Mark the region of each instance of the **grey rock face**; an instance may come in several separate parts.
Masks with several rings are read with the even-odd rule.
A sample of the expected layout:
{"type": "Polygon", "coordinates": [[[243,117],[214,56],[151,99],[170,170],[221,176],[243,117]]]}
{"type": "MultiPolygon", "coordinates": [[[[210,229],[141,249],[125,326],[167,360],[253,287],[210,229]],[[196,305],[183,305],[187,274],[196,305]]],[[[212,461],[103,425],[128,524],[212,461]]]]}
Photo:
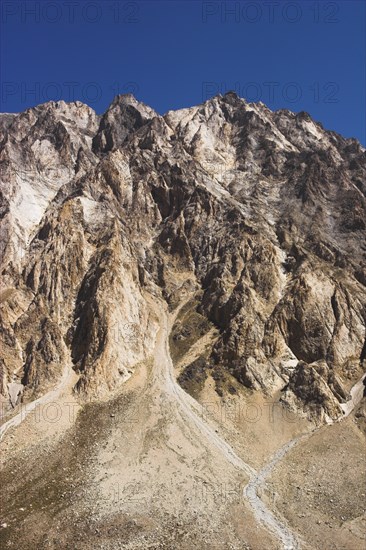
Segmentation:
{"type": "Polygon", "coordinates": [[[285,401],[312,414],[336,418],[341,412],[339,404],[348,398],[347,389],[365,368],[366,282],[366,150],[354,139],[346,139],[314,122],[306,113],[272,112],[263,103],[251,104],[231,93],[214,98],[198,106],[160,115],[131,96],[118,96],[101,118],[84,104],[49,103],[16,115],[0,118],[2,274],[3,284],[0,307],[4,373],[22,369],[27,392],[40,390],[58,376],[69,359],[80,375],[78,390],[95,396],[108,393],[126,379],[129,370],[149,356],[157,328],[151,320],[146,294],[161,295],[172,303],[179,276],[190,274],[201,289],[199,311],[218,327],[220,332],[207,364],[218,364],[247,387],[270,394],[281,390],[285,401]]]}
{"type": "Polygon", "coordinates": [[[101,118],[99,128],[97,133],[93,140],[93,148],[96,153],[104,153],[122,146],[124,142],[130,134],[137,130],[157,115],[151,108],[139,102],[131,94],[121,95],[116,97],[106,112],[101,118]]]}
{"type": "Polygon", "coordinates": [[[9,399],[10,403],[13,408],[15,407],[22,393],[24,385],[15,382],[11,382],[8,386],[9,399]]]}

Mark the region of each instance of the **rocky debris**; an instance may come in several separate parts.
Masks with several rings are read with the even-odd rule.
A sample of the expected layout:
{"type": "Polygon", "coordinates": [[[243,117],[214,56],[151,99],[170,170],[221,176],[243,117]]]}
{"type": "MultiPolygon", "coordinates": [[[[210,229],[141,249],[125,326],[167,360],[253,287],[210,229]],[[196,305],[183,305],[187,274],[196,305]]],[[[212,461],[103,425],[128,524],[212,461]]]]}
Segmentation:
{"type": "Polygon", "coordinates": [[[180,375],[179,374],[178,380],[179,384],[189,393],[194,396],[199,394],[200,389],[202,389],[204,383],[207,378],[207,365],[205,359],[202,357],[200,357],[186,367],[180,375]]]}
{"type": "MultiPolygon", "coordinates": [[[[337,418],[348,389],[365,368],[366,291],[365,286],[366,250],[361,243],[366,242],[366,151],[358,142],[327,131],[307,114],[284,110],[273,112],[261,103],[249,103],[232,93],[215,97],[198,106],[171,112],[162,117],[130,95],[118,96],[101,118],[83,103],[49,102],[16,115],[0,117],[1,163],[0,230],[2,237],[2,291],[0,295],[0,337],[3,350],[2,381],[13,371],[22,372],[26,396],[51,384],[62,373],[62,366],[70,354],[80,378],[77,390],[90,395],[106,394],[125,381],[139,361],[148,358],[157,328],[144,294],[161,293],[173,309],[179,301],[179,288],[189,279],[202,291],[197,295],[197,312],[220,331],[204,367],[190,369],[189,376],[203,378],[207,364],[215,370],[218,390],[225,393],[224,372],[251,389],[271,394],[281,389],[285,402],[321,418],[337,418]]],[[[183,342],[194,343],[194,335],[182,334],[183,342]]],[[[2,382],[1,393],[7,395],[6,383],[2,382]]]]}
{"type": "Polygon", "coordinates": [[[23,384],[18,383],[14,381],[8,384],[8,386],[9,400],[12,407],[15,408],[19,400],[24,388],[23,384]]]}
{"type": "Polygon", "coordinates": [[[305,411],[312,417],[327,419],[333,419],[340,418],[343,414],[339,404],[347,399],[347,393],[338,377],[328,366],[325,361],[320,361],[310,364],[300,361],[291,374],[289,381],[282,394],[281,401],[294,408],[297,399],[303,403],[305,411]]]}
{"type": "Polygon", "coordinates": [[[355,419],[356,423],[363,433],[366,435],[366,396],[365,394],[363,398],[361,401],[355,411],[355,419]]]}

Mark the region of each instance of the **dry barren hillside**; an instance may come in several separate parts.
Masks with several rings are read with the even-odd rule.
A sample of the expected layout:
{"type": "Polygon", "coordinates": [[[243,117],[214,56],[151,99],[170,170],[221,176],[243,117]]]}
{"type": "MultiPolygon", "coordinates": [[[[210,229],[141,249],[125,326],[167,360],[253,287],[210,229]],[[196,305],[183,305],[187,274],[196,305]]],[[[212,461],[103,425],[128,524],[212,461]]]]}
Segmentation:
{"type": "Polygon", "coordinates": [[[262,103],[248,103],[231,92],[197,106],[160,115],[130,95],[118,96],[101,117],[83,103],[50,102],[17,114],[0,114],[0,272],[0,386],[2,455],[0,533],[3,548],[30,549],[150,549],[361,550],[365,547],[366,323],[366,150],[356,141],[326,130],[305,112],[271,111],[262,103]]]}

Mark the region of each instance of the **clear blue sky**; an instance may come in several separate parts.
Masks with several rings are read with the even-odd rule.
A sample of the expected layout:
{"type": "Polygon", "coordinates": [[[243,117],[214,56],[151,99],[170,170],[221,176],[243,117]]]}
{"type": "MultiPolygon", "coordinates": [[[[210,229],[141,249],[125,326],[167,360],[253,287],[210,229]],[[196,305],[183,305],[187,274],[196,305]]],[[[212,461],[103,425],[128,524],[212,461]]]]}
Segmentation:
{"type": "Polygon", "coordinates": [[[1,0],[1,112],[17,112],[51,99],[80,100],[90,105],[99,113],[104,111],[116,93],[130,92],[160,112],[196,104],[215,94],[234,89],[242,96],[251,101],[261,100],[273,109],[286,108],[296,111],[306,110],[327,128],[336,130],[347,137],[356,137],[365,145],[366,4],[363,0],[330,2],[325,0],[295,1],[268,0],[232,2],[168,1],[152,0],[144,2],[109,0],[37,0],[1,0]]]}

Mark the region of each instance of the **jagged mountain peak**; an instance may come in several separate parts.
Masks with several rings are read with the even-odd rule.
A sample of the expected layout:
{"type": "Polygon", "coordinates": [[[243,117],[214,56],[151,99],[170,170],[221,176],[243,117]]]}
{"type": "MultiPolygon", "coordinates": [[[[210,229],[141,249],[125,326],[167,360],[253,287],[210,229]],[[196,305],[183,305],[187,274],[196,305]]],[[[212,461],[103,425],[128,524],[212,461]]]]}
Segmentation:
{"type": "Polygon", "coordinates": [[[140,128],[149,121],[153,119],[157,114],[154,110],[138,100],[131,94],[124,94],[116,96],[106,111],[101,117],[99,129],[93,141],[93,148],[95,152],[105,153],[122,145],[129,135],[140,128]]]}
{"type": "Polygon", "coordinates": [[[95,535],[105,548],[140,547],[211,548],[216,544],[238,548],[277,548],[280,538],[285,548],[300,548],[295,534],[277,516],[264,489],[265,477],[295,443],[302,446],[296,469],[292,455],[284,480],[292,499],[298,498],[302,481],[292,482],[294,474],[306,477],[308,499],[314,488],[312,472],[319,470],[318,499],[307,500],[312,511],[328,494],[335,475],[323,455],[332,456],[341,436],[354,458],[345,481],[344,447],[339,450],[339,491],[328,524],[338,515],[344,539],[318,539],[309,548],[358,547],[353,519],[343,531],[349,507],[344,488],[361,500],[362,483],[355,483],[354,464],[360,471],[364,452],[360,430],[365,425],[366,409],[362,394],[366,362],[366,153],[359,143],[327,131],[303,112],[272,111],[260,103],[249,103],[230,92],[192,107],[160,115],[130,95],[117,96],[101,117],[83,103],[50,102],[14,116],[0,116],[0,254],[0,401],[5,418],[0,430],[7,446],[4,501],[0,538],[16,548],[43,548],[45,544],[74,548],[95,547],[95,535]],[[190,535],[203,501],[212,535],[196,533],[183,540],[177,518],[186,518],[190,535]],[[223,514],[212,520],[218,509],[216,498],[208,509],[206,494],[197,494],[197,479],[220,486],[223,514]],[[221,480],[240,485],[233,509],[222,491],[221,480]],[[250,520],[249,504],[253,512],[252,537],[244,544],[241,526],[250,520]],[[18,476],[17,461],[27,462],[27,476],[18,476]],[[55,409],[63,414],[47,423],[43,417],[55,409]],[[188,479],[193,480],[182,503],[177,502],[188,479]],[[127,497],[133,479],[132,496],[149,497],[132,503],[127,497]],[[131,523],[131,504],[135,505],[137,523],[131,523]],[[309,468],[315,455],[322,468],[309,468]],[[124,491],[111,500],[110,488],[124,491]],[[147,517],[149,534],[140,536],[147,517]],[[7,432],[22,423],[12,438],[7,432]],[[237,509],[246,498],[237,521],[237,509]],[[176,512],[166,524],[167,513],[176,512]]]}
{"type": "Polygon", "coordinates": [[[57,101],[49,101],[28,109],[22,113],[17,113],[17,118],[26,118],[33,121],[36,117],[41,119],[47,119],[51,117],[57,120],[62,120],[80,125],[82,128],[83,120],[88,119],[97,120],[97,115],[94,109],[88,105],[80,101],[67,102],[63,100],[57,101]]]}
{"type": "MultiPolygon", "coordinates": [[[[157,285],[168,299],[172,300],[174,271],[188,271],[203,291],[201,311],[222,330],[212,354],[212,360],[223,365],[246,386],[268,390],[284,386],[290,375],[285,357],[310,362],[321,360],[344,369],[347,360],[360,356],[365,252],[359,244],[365,234],[365,155],[361,147],[323,129],[305,113],[295,114],[285,110],[273,112],[261,103],[248,103],[231,91],[191,108],[170,111],[162,117],[130,94],[117,96],[101,117],[83,103],[50,102],[15,116],[4,131],[7,138],[1,147],[3,177],[1,226],[4,237],[2,263],[7,284],[22,285],[50,300],[48,314],[53,320],[55,300],[67,300],[70,316],[82,281],[93,285],[93,308],[97,308],[101,270],[109,257],[124,265],[123,246],[128,246],[128,261],[132,263],[128,316],[137,321],[143,286],[157,285]],[[64,273],[65,283],[60,284],[61,259],[70,253],[67,263],[72,274],[64,273]],[[329,300],[336,294],[343,315],[335,318],[329,300]],[[314,288],[321,288],[321,314],[316,313],[314,288]],[[111,227],[119,227],[122,245],[112,239],[111,227]],[[77,242],[83,249],[80,259],[71,248],[77,242]],[[314,335],[308,336],[304,326],[316,324],[314,335]],[[340,328],[341,319],[347,319],[347,338],[340,328]],[[352,312],[347,304],[350,294],[355,297],[352,312]],[[75,241],[67,237],[67,231],[75,232],[75,241]],[[321,317],[331,317],[325,326],[321,317]],[[47,248],[51,239],[54,249],[47,248]]],[[[96,352],[83,347],[84,352],[74,352],[75,368],[84,371],[83,390],[97,386],[97,376],[105,377],[103,387],[110,385],[108,370],[102,361],[96,369],[96,352]]],[[[101,350],[108,335],[109,319],[107,312],[102,317],[101,350]]],[[[116,301],[126,299],[124,281],[116,281],[116,301]]],[[[77,298],[80,311],[87,306],[89,291],[77,298]]],[[[117,384],[116,366],[111,365],[113,384],[117,384]]],[[[88,308],[83,314],[85,324],[92,314],[88,308]]],[[[71,331],[69,316],[64,325],[71,331]]]]}
{"type": "Polygon", "coordinates": [[[141,109],[146,109],[147,111],[155,113],[154,109],[153,109],[143,102],[139,100],[131,93],[127,93],[125,94],[117,94],[113,99],[111,103],[107,109],[107,111],[117,105],[123,106],[124,105],[132,105],[141,109]]]}

